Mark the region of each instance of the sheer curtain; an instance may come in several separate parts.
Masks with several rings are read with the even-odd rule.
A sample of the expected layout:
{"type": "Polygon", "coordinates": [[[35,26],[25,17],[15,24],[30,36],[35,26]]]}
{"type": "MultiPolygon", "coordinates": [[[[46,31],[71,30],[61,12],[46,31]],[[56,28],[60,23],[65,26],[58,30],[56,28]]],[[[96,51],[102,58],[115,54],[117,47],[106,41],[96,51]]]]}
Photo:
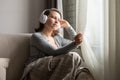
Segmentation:
{"type": "Polygon", "coordinates": [[[85,61],[87,65],[93,74],[95,76],[96,80],[104,80],[104,37],[103,30],[104,32],[103,20],[104,22],[103,17],[103,1],[101,0],[77,0],[76,5],[76,31],[78,32],[82,32],[84,36],[84,39],[82,44],[81,45],[82,54],[85,61]]]}
{"type": "MultiPolygon", "coordinates": [[[[84,39],[82,44],[81,45],[82,55],[84,59],[85,62],[95,77],[96,80],[104,80],[104,42],[104,21],[103,17],[104,12],[103,3],[104,0],[73,0],[63,0],[63,10],[64,18],[70,22],[74,29],[76,29],[77,33],[80,32],[82,32],[84,36],[84,39]]],[[[67,36],[65,32],[65,37],[67,36]]],[[[79,50],[78,52],[80,53],[79,50]]]]}

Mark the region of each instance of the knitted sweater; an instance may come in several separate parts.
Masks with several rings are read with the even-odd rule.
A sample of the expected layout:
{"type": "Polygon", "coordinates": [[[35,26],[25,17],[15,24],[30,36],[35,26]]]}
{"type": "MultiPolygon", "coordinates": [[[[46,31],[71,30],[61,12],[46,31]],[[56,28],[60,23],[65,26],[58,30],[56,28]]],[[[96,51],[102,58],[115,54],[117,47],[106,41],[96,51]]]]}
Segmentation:
{"type": "Polygon", "coordinates": [[[77,44],[76,46],[73,41],[72,41],[76,34],[76,33],[72,27],[68,28],[65,30],[68,32],[70,39],[66,39],[62,37],[59,35],[54,36],[55,43],[56,43],[58,47],[57,49],[53,46],[51,44],[41,33],[42,32],[37,32],[33,33],[33,34],[30,41],[30,56],[28,62],[29,63],[33,61],[39,59],[37,58],[41,58],[47,56],[55,56],[68,53],[69,52],[73,49],[76,48],[77,44]]]}

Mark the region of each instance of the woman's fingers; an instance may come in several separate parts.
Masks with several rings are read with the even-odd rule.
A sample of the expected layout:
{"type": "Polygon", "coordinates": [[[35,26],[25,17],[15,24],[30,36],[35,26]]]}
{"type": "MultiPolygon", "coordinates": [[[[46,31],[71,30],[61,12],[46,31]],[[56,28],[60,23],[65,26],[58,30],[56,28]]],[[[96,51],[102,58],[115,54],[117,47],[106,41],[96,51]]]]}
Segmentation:
{"type": "Polygon", "coordinates": [[[74,40],[75,38],[75,42],[77,45],[82,43],[83,39],[83,34],[82,33],[78,33],[75,37],[74,40]]]}
{"type": "Polygon", "coordinates": [[[70,26],[69,22],[63,19],[62,20],[61,18],[60,23],[63,28],[66,28],[70,26]]]}

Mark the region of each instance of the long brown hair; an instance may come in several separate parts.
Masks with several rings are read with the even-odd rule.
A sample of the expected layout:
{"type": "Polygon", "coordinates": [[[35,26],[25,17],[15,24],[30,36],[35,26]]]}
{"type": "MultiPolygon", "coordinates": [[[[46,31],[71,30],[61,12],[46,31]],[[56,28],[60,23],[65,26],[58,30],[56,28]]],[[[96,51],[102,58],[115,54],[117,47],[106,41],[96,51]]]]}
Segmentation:
{"type": "MultiPolygon", "coordinates": [[[[55,11],[59,13],[62,19],[62,14],[61,13],[58,9],[54,8],[50,8],[52,9],[48,9],[43,13],[48,16],[49,15],[51,11],[55,11]]],[[[39,27],[37,28],[35,28],[35,32],[39,32],[43,30],[44,28],[44,24],[39,22],[39,27]]],[[[52,36],[56,35],[60,32],[57,30],[53,32],[52,36]]]]}

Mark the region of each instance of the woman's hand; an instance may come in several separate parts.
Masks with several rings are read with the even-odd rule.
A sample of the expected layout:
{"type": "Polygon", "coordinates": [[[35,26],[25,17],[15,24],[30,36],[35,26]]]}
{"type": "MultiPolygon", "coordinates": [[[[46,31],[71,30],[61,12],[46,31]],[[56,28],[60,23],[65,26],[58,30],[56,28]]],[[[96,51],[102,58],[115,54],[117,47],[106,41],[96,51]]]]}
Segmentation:
{"type": "Polygon", "coordinates": [[[69,28],[71,26],[67,20],[61,19],[60,22],[62,28],[69,28]]]}
{"type": "Polygon", "coordinates": [[[82,43],[83,39],[83,34],[81,33],[79,33],[75,36],[74,41],[75,39],[75,44],[78,45],[82,43]]]}

